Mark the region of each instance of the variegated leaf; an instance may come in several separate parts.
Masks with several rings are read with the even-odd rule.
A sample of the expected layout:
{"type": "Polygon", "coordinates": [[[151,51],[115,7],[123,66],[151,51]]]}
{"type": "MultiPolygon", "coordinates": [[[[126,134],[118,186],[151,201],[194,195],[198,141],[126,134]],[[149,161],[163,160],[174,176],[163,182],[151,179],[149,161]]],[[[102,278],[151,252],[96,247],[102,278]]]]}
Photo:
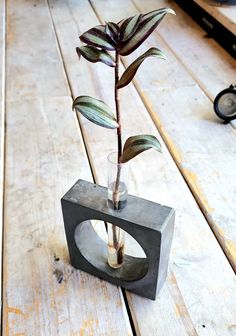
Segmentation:
{"type": "Polygon", "coordinates": [[[175,14],[173,10],[169,8],[161,8],[163,9],[156,10],[146,14],[142,16],[142,18],[135,33],[125,42],[124,42],[119,51],[119,54],[124,56],[128,55],[140,46],[147,37],[151,34],[161,21],[167,13],[175,14]]]}
{"type": "Polygon", "coordinates": [[[118,27],[120,28],[123,23],[126,19],[124,18],[125,19],[121,19],[117,24],[118,27]]]}
{"type": "Polygon", "coordinates": [[[93,46],[83,46],[82,47],[78,47],[77,46],[76,51],[79,57],[82,55],[85,59],[89,61],[94,63],[99,62],[101,62],[111,67],[115,67],[115,62],[111,55],[107,52],[104,50],[100,50],[93,46]]]}
{"type": "Polygon", "coordinates": [[[129,84],[135,75],[139,67],[146,58],[149,57],[153,56],[159,58],[166,59],[166,58],[163,52],[157,48],[153,48],[155,47],[151,48],[146,52],[136,59],[124,72],[117,84],[117,88],[119,89],[129,84]]]}
{"type": "Polygon", "coordinates": [[[142,17],[142,15],[140,14],[136,14],[136,15],[129,18],[125,20],[124,21],[121,26],[120,29],[120,37],[121,41],[125,41],[131,37],[135,32],[139,24],[142,17]]]}
{"type": "Polygon", "coordinates": [[[80,40],[85,43],[92,46],[99,47],[106,50],[115,50],[115,44],[107,33],[104,25],[100,25],[90,29],[80,36],[80,40]]]}
{"type": "Polygon", "coordinates": [[[106,22],[106,24],[105,28],[106,32],[115,43],[118,41],[119,33],[119,28],[117,24],[112,22],[106,22]]]}
{"type": "Polygon", "coordinates": [[[159,12],[167,8],[159,8],[161,9],[156,9],[151,11],[147,13],[142,15],[142,21],[143,21],[147,19],[149,19],[153,17],[157,14],[159,14],[159,12]]]}
{"type": "Polygon", "coordinates": [[[123,149],[123,153],[121,158],[121,162],[123,163],[127,162],[139,154],[149,149],[153,148],[160,152],[161,152],[161,145],[160,143],[155,136],[151,135],[137,135],[129,138],[126,141],[123,149]]]}
{"type": "Polygon", "coordinates": [[[79,96],[74,100],[72,108],[78,112],[79,112],[85,117],[92,122],[98,125],[106,128],[115,129],[119,126],[113,114],[111,109],[102,101],[89,96],[79,96]]]}

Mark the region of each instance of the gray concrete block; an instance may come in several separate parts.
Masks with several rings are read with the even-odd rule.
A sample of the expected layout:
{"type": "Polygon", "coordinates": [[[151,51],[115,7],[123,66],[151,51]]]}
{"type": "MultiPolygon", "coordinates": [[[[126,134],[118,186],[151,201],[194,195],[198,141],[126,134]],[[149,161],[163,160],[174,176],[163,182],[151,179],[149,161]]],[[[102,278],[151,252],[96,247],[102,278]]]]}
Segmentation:
{"type": "Polygon", "coordinates": [[[111,209],[107,205],[107,189],[95,184],[80,180],[65,194],[61,201],[67,240],[71,263],[76,268],[82,270],[126,289],[144,297],[155,300],[156,295],[160,290],[166,278],[167,274],[169,257],[174,228],[174,220],[175,214],[174,209],[149,201],[134,196],[128,195],[127,206],[119,211],[111,209]],[[96,233],[90,223],[91,219],[95,219],[114,224],[118,226],[130,234],[141,246],[146,254],[146,258],[138,258],[126,255],[122,266],[118,269],[112,269],[107,263],[107,245],[96,233]]]}

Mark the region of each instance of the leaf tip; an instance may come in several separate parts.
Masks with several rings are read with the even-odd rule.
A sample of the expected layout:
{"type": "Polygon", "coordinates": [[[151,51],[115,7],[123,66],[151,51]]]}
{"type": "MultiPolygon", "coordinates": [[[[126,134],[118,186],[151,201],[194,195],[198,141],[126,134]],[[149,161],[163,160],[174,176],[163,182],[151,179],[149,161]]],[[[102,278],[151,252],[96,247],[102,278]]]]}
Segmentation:
{"type": "Polygon", "coordinates": [[[167,13],[171,14],[176,15],[175,11],[172,9],[171,8],[167,8],[167,13]]]}
{"type": "Polygon", "coordinates": [[[167,60],[168,59],[164,53],[162,56],[162,59],[167,60]]]}

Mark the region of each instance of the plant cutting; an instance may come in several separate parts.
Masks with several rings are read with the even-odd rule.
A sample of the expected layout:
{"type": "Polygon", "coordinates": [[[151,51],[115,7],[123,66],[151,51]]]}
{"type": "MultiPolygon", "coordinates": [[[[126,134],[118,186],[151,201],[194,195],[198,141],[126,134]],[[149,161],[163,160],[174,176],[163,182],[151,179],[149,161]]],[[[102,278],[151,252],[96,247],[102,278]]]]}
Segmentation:
{"type": "MultiPolygon", "coordinates": [[[[119,212],[126,204],[127,186],[125,174],[127,163],[137,155],[152,148],[161,153],[161,144],[155,136],[147,134],[143,135],[135,135],[130,137],[123,143],[120,104],[120,90],[130,83],[144,60],[150,57],[154,57],[160,59],[165,59],[164,53],[159,49],[154,46],[141,55],[131,64],[127,68],[120,77],[119,69],[121,58],[129,55],[139,47],[148,37],[152,33],[167,14],[174,14],[173,10],[169,8],[162,8],[143,14],[137,14],[133,16],[122,20],[117,23],[111,22],[107,22],[103,25],[98,25],[90,29],[81,35],[80,39],[85,45],[75,48],[79,58],[84,57],[87,61],[95,63],[99,61],[114,69],[114,89],[115,115],[109,106],[104,102],[96,98],[83,95],[76,98],[73,103],[73,110],[77,111],[92,122],[102,127],[116,130],[117,134],[117,151],[114,158],[114,153],[109,156],[109,163],[110,167],[108,187],[108,205],[119,212]]],[[[121,266],[123,262],[124,251],[124,234],[122,230],[114,224],[108,224],[108,264],[113,268],[117,268],[121,266]]]]}

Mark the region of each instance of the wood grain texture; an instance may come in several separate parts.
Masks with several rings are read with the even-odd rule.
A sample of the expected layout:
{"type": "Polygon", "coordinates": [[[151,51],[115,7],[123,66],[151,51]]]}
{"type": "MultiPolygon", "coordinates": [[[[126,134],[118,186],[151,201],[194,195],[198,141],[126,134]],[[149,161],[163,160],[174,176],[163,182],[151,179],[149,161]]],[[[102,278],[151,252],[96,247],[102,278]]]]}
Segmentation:
{"type": "MultiPolygon", "coordinates": [[[[175,56],[167,44],[159,37],[158,33],[154,33],[132,56],[123,59],[126,66],[144,51],[153,46],[157,46],[167,54],[168,61],[163,62],[150,59],[149,65],[144,63],[137,73],[135,79],[136,86],[157,127],[166,141],[167,145],[202,209],[234,268],[236,267],[236,244],[234,195],[236,190],[235,175],[236,159],[235,155],[236,149],[235,132],[231,126],[219,122],[212,110],[211,101],[206,97],[197,84],[175,56]]],[[[120,1],[120,15],[127,16],[136,11],[133,5],[120,1]]],[[[155,5],[150,6],[150,1],[139,3],[144,12],[153,9],[155,5]]],[[[101,11],[102,1],[95,4],[101,11]]],[[[168,25],[168,20],[161,25],[168,25]]],[[[108,7],[109,1],[105,5],[108,7]]]]}
{"type": "Polygon", "coordinates": [[[44,1],[41,0],[37,2],[29,2],[25,0],[21,0],[16,4],[11,0],[7,7],[7,61],[10,60],[6,75],[9,79],[7,85],[8,93],[8,100],[17,100],[21,98],[30,98],[35,95],[43,97],[54,96],[62,96],[69,95],[69,89],[63,73],[62,63],[58,57],[58,51],[56,45],[56,40],[53,32],[52,25],[49,14],[44,1]],[[47,64],[51,65],[49,68],[47,64]]]}
{"type": "Polygon", "coordinates": [[[2,113],[3,105],[2,103],[4,98],[5,92],[4,86],[5,84],[5,23],[6,25],[5,18],[5,0],[0,0],[0,101],[1,111],[2,113]]]}
{"type": "Polygon", "coordinates": [[[121,336],[128,333],[124,322],[121,298],[115,286],[110,285],[96,278],[75,270],[69,264],[68,255],[60,207],[60,198],[78,177],[90,180],[91,176],[81,139],[75,121],[70,115],[71,98],[35,98],[30,100],[13,101],[7,104],[7,120],[8,124],[6,141],[7,145],[6,173],[5,218],[4,299],[4,330],[6,335],[24,334],[29,335],[83,335],[95,333],[106,334],[117,332],[119,320],[119,332],[121,336]],[[113,320],[113,316],[118,316],[117,320],[113,320]]]}
{"type": "MultiPolygon", "coordinates": [[[[143,2],[134,0],[135,5],[142,10],[148,10],[157,6],[163,7],[168,6],[172,7],[177,13],[177,17],[166,17],[167,24],[161,25],[158,30],[160,35],[165,41],[179,60],[187,69],[190,74],[195,80],[203,91],[211,99],[212,103],[218,93],[229,86],[230,84],[235,83],[236,63],[232,56],[229,55],[214,39],[210,38],[202,28],[195,22],[172,0],[159,0],[156,2],[150,0],[143,2]]],[[[234,13],[235,8],[220,8],[205,5],[209,8],[209,7],[216,11],[222,11],[234,13]]],[[[233,128],[236,128],[236,119],[230,122],[233,128]]],[[[213,104],[211,110],[214,114],[213,104]]]]}
{"type": "Polygon", "coordinates": [[[23,335],[27,336],[62,335],[132,335],[120,289],[96,278],[74,269],[70,266],[64,231],[60,199],[78,178],[92,180],[91,173],[77,120],[71,109],[72,103],[57,48],[49,11],[44,1],[31,2],[21,0],[17,1],[8,1],[8,31],[7,66],[8,77],[7,86],[6,170],[5,195],[4,265],[3,282],[4,297],[3,306],[3,336],[23,335]]]}
{"type": "MultiPolygon", "coordinates": [[[[2,242],[3,220],[3,194],[4,172],[4,142],[5,124],[4,126],[5,120],[5,23],[6,25],[5,18],[5,0],[0,0],[0,252],[0,268],[2,271],[2,242]]],[[[2,308],[2,275],[0,278],[0,313],[2,308]]]]}
{"type": "Polygon", "coordinates": [[[195,2],[224,26],[235,35],[236,35],[236,8],[232,6],[231,7],[217,6],[211,6],[201,0],[194,0],[194,2],[195,2]]]}
{"type": "MultiPolygon", "coordinates": [[[[158,45],[168,53],[168,61],[165,67],[169,71],[171,81],[167,78],[164,69],[156,61],[152,68],[148,67],[145,78],[140,71],[136,78],[143,99],[149,107],[150,112],[157,126],[166,133],[166,138],[171,139],[169,146],[179,167],[200,205],[235,270],[236,270],[236,236],[235,225],[236,225],[234,196],[236,192],[236,135],[233,129],[219,121],[212,111],[212,104],[201,91],[198,86],[198,79],[194,79],[187,74],[184,67],[179,67],[177,72],[177,65],[182,54],[176,58],[171,51],[178,50],[177,43],[169,50],[167,45],[160,40],[158,34],[154,34],[144,48],[150,45],[158,45]],[[161,83],[159,93],[159,100],[156,99],[157,93],[155,85],[161,83]],[[153,68],[158,72],[158,83],[156,83],[153,68]],[[167,86],[168,90],[163,90],[163,86],[167,86]],[[167,114],[166,110],[173,111],[167,114]]],[[[175,37],[176,42],[179,37],[179,26],[184,24],[181,15],[178,27],[172,25],[172,21],[178,21],[179,11],[175,8],[178,16],[167,19],[161,27],[169,27],[169,32],[173,28],[170,46],[175,37]]],[[[139,0],[135,0],[140,10],[147,11],[155,7],[154,1],[149,0],[144,3],[139,0]]],[[[215,74],[219,68],[219,64],[214,64],[215,74]]],[[[235,61],[232,70],[233,75],[236,70],[235,61]]],[[[170,3],[161,1],[162,5],[169,5],[170,3]]],[[[166,41],[171,34],[165,34],[166,41]]],[[[227,57],[221,60],[227,64],[227,57]]],[[[195,70],[200,72],[200,67],[196,66],[195,70]]],[[[186,37],[187,44],[190,45],[190,32],[189,41],[186,37]]],[[[208,50],[203,49],[209,58],[208,50]]],[[[224,72],[226,78],[230,80],[227,76],[227,72],[224,72]]],[[[206,67],[206,73],[211,73],[206,67]]]]}
{"type": "MultiPolygon", "coordinates": [[[[235,322],[235,308],[233,303],[235,295],[235,276],[229,264],[177,168],[162,140],[163,156],[151,151],[143,154],[131,163],[130,184],[130,193],[174,207],[177,211],[176,229],[173,243],[169,277],[163,290],[155,302],[138,297],[127,292],[129,303],[137,334],[146,336],[153,335],[233,335],[235,322]]],[[[66,3],[63,1],[49,0],[51,11],[67,72],[74,96],[88,94],[104,100],[113,107],[112,87],[113,83],[113,71],[102,64],[92,64],[82,60],[78,62],[74,48],[79,45],[78,34],[99,23],[87,1],[81,1],[71,0],[66,3]]],[[[114,131],[105,130],[94,125],[81,116],[80,120],[89,155],[97,181],[101,184],[106,185],[106,155],[116,147],[116,137],[114,131]]],[[[155,135],[160,139],[159,135],[134,87],[130,85],[121,92],[122,122],[124,126],[124,138],[133,135],[143,133],[150,133],[155,135]]],[[[104,1],[100,0],[91,2],[100,18],[108,20],[117,20],[122,18],[125,12],[130,10],[129,14],[135,13],[135,9],[129,1],[120,1],[116,8],[113,1],[104,1]]]]}
{"type": "Polygon", "coordinates": [[[143,2],[139,0],[134,0],[134,2],[141,11],[147,11],[151,8],[169,6],[175,10],[177,14],[176,16],[167,16],[164,23],[159,26],[158,30],[159,34],[165,41],[179,60],[186,67],[188,71],[208,97],[213,101],[217,94],[222,90],[226,88],[231,84],[235,82],[236,62],[215,40],[206,36],[206,32],[196,23],[172,0],[157,0],[159,1],[149,0],[143,2]]]}

